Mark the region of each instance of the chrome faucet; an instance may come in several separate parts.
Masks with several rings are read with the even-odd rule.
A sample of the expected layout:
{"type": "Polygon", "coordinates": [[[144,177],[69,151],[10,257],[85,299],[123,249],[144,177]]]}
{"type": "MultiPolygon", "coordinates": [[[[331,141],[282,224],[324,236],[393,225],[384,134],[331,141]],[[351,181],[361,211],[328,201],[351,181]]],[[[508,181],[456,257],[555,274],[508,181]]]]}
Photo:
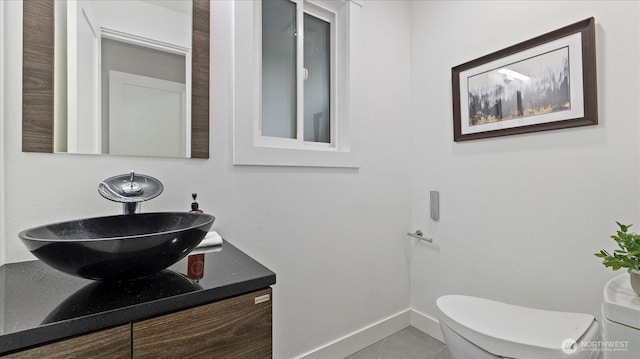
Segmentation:
{"type": "Polygon", "coordinates": [[[111,177],[102,181],[98,187],[98,192],[106,199],[123,204],[123,214],[133,214],[140,211],[141,206],[141,202],[149,200],[154,198],[161,194],[164,188],[162,183],[153,177],[141,174],[136,174],[133,170],[128,174],[124,174],[111,177]]]}

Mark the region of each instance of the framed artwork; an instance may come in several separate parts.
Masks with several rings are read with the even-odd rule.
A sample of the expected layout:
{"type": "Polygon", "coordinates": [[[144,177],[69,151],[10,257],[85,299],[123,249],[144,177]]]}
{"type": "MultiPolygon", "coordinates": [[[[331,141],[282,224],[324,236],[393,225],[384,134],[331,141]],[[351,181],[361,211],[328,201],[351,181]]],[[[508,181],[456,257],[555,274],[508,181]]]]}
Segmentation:
{"type": "Polygon", "coordinates": [[[597,124],[597,98],[595,32],[595,18],[589,18],[471,61],[452,68],[454,141],[460,141],[597,124]]]}

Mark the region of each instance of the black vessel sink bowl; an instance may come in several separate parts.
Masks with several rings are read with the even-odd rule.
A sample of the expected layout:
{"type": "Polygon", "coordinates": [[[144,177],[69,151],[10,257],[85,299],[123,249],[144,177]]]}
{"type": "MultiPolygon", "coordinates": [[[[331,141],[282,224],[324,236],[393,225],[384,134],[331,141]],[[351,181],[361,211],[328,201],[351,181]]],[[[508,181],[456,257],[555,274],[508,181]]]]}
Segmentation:
{"type": "Polygon", "coordinates": [[[215,220],[212,215],[182,212],[164,212],[121,215],[91,218],[51,224],[22,231],[19,236],[28,249],[43,262],[56,269],[69,274],[89,279],[106,281],[135,279],[158,273],[188,255],[204,238],[215,220]]]}

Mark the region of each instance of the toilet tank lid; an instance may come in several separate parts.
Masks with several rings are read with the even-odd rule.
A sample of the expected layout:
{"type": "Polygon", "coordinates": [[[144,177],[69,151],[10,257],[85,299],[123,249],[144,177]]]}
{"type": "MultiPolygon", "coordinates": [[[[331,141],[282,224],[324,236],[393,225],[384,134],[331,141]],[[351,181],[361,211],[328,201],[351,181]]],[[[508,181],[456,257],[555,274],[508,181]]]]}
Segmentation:
{"type": "Polygon", "coordinates": [[[565,340],[570,339],[577,341],[594,325],[594,316],[587,314],[561,312],[542,310],[518,306],[481,298],[459,295],[447,295],[437,299],[437,305],[441,321],[464,338],[487,351],[496,355],[510,357],[522,357],[523,352],[535,355],[531,357],[552,357],[548,354],[556,352],[562,353],[562,347],[565,340]]]}

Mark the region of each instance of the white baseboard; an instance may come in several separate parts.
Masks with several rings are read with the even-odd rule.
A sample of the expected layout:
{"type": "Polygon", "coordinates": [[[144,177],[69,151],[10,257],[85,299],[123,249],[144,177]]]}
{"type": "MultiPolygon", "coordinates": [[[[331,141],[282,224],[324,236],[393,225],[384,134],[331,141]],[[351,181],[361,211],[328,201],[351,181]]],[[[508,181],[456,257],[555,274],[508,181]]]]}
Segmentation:
{"type": "Polygon", "coordinates": [[[443,342],[444,340],[440,329],[438,320],[413,309],[406,309],[359,330],[353,332],[295,358],[296,359],[315,359],[338,358],[344,358],[397,332],[409,326],[412,326],[433,337],[443,342]]]}
{"type": "Polygon", "coordinates": [[[410,325],[418,329],[432,337],[444,343],[444,339],[440,328],[438,319],[432,317],[428,315],[411,308],[410,325]]]}
{"type": "Polygon", "coordinates": [[[407,309],[402,311],[359,330],[353,332],[322,346],[297,357],[296,359],[315,359],[338,358],[344,358],[401,330],[409,326],[411,321],[411,309],[407,309]]]}

